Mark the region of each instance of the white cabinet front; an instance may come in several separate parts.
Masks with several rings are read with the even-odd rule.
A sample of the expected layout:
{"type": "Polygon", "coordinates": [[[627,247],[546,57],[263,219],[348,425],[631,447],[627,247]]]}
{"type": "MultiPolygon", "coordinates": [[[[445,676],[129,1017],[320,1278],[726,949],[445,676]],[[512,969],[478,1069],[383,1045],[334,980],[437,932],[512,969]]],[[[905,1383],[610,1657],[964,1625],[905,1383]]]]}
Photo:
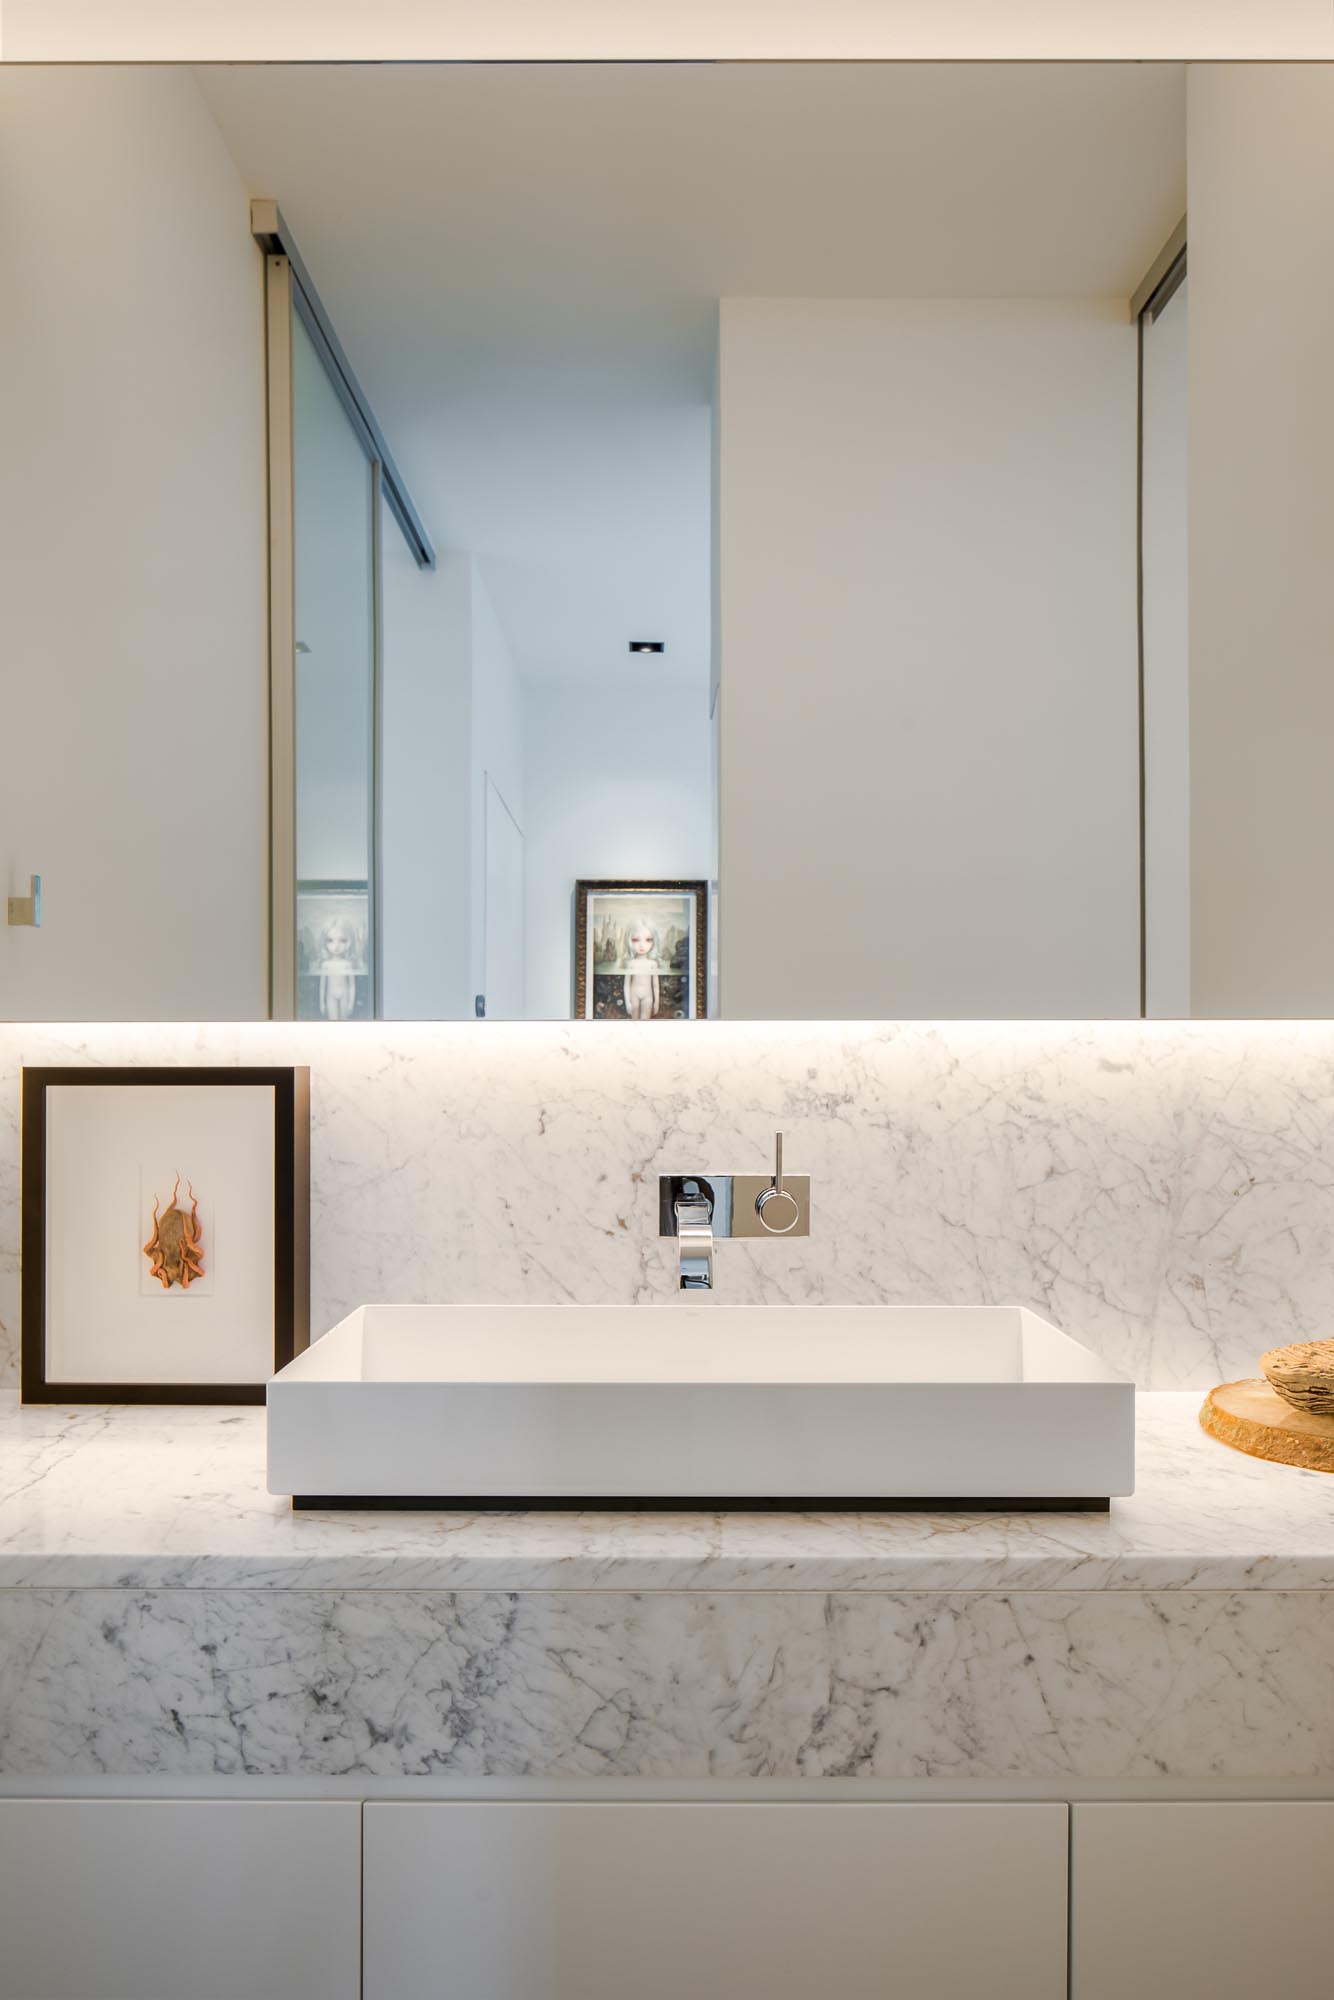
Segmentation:
{"type": "Polygon", "coordinates": [[[0,1800],[0,1992],[6,2000],[356,2000],[359,1993],[359,1805],[355,1802],[260,1802],[0,1800]]]}
{"type": "Polygon", "coordinates": [[[1212,2000],[1264,2000],[1264,1996],[1328,1994],[1334,1987],[1329,1926],[1330,1883],[1334,1878],[1334,1804],[1323,1802],[1092,1804],[1072,1808],[1071,2000],[1181,2000],[1196,1993],[1212,2000]]]}
{"type": "Polygon", "coordinates": [[[1064,2000],[1066,1986],[1067,1809],[1053,1804],[467,1803],[368,1803],[364,1815],[364,2000],[743,2000],[833,2000],[1064,2000]]]}

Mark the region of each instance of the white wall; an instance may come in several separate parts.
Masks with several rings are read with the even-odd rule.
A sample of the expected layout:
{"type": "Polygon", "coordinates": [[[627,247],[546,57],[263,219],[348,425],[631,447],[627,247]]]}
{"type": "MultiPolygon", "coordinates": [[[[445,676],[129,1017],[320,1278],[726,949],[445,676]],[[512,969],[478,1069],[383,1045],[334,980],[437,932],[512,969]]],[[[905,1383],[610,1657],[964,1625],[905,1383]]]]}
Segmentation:
{"type": "Polygon", "coordinates": [[[250,237],[247,195],[190,73],[167,69],[25,70],[0,70],[0,267],[5,273],[0,329],[0,661],[0,894],[25,890],[29,871],[43,875],[45,904],[41,932],[0,929],[0,1014],[12,1018],[251,1019],[267,1012],[267,670],[262,261],[250,237]]]}
{"type": "Polygon", "coordinates": [[[1192,67],[1187,80],[1190,261],[1189,544],[1192,825],[1192,1001],[1195,1014],[1248,1017],[1334,1014],[1334,413],[1334,258],[1330,251],[1334,156],[1334,67],[1192,67]]]}
{"type": "Polygon", "coordinates": [[[716,870],[711,834],[710,747],[707,688],[699,682],[682,689],[650,662],[643,670],[633,663],[622,690],[552,686],[527,691],[525,782],[528,1019],[568,1019],[572,1009],[573,887],[578,878],[708,879],[716,870]]]}
{"type": "Polygon", "coordinates": [[[381,953],[382,1007],[387,1019],[460,1019],[470,1013],[472,563],[466,555],[443,555],[436,571],[419,570],[387,507],[382,516],[384,652],[381,818],[381,953]]]}
{"type": "Polygon", "coordinates": [[[1138,1011],[1137,764],[1135,574],[1135,335],[1120,301],[724,300],[720,336],[722,1008],[730,1017],[1116,1016],[1138,1011]]]}

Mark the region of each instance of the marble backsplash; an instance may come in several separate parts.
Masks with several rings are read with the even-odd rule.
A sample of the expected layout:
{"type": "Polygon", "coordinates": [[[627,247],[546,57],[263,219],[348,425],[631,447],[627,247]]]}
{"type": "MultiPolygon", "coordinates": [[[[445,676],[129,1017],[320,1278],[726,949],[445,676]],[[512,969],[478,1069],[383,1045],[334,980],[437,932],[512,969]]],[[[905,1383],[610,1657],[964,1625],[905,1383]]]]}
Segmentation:
{"type": "Polygon", "coordinates": [[[312,1070],[313,1327],[321,1331],[363,1301],[674,1301],[672,1247],[656,1235],[659,1171],[763,1171],[780,1127],[790,1170],[812,1175],[812,1233],[808,1241],[721,1245],[714,1302],[816,1301],[1031,1305],[1149,1388],[1195,1388],[1250,1371],[1265,1346],[1334,1329],[1334,1024],[702,1024],[665,1025],[0,1026],[0,1373],[13,1378],[18,1335],[19,1069],[25,1064],[307,1062],[312,1070]]]}

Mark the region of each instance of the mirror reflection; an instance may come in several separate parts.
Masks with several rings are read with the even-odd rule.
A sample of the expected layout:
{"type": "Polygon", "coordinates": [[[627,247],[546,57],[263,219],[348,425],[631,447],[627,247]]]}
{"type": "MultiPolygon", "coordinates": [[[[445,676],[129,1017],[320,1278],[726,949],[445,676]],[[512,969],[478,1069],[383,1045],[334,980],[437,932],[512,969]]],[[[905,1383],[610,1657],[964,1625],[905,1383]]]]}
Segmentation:
{"type": "Polygon", "coordinates": [[[1334,1011],[1330,789],[1328,340],[1334,317],[1325,240],[1334,77],[1324,65],[729,65],[37,67],[2,74],[6,269],[6,687],[0,850],[13,898],[42,876],[41,919],[0,933],[0,1010],[10,1018],[667,1019],[1325,1014],[1334,1011]]]}

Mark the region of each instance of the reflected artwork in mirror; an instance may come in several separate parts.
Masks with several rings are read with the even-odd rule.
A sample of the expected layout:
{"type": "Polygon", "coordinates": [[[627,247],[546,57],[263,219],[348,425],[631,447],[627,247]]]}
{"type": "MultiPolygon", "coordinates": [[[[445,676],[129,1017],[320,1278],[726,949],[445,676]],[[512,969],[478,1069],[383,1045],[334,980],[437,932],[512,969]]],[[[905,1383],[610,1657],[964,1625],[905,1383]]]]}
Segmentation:
{"type": "Polygon", "coordinates": [[[337,1021],[371,1018],[370,922],[368,889],[364,881],[299,882],[297,886],[296,915],[297,937],[297,1017],[301,1019],[337,1021]]]}
{"type": "Polygon", "coordinates": [[[580,881],[575,885],[574,1019],[646,1022],[705,1018],[707,1011],[708,882],[648,882],[580,881]]]}
{"type": "Polygon", "coordinates": [[[1334,297],[1323,241],[1334,67],[1235,63],[480,63],[18,66],[0,73],[0,111],[27,208],[7,243],[14,409],[1,476],[13,502],[5,654],[42,665],[16,679],[0,751],[0,853],[14,910],[41,877],[41,918],[0,929],[0,1014],[13,1019],[547,1020],[1245,1017],[1334,1015],[1334,680],[1334,454],[1328,369],[1334,297]],[[169,311],[119,243],[124,215],[154,211],[174,249],[169,311]],[[206,735],[208,756],[164,755],[159,716],[206,735]],[[689,146],[638,144],[643,132],[690,134],[689,146]]]}

